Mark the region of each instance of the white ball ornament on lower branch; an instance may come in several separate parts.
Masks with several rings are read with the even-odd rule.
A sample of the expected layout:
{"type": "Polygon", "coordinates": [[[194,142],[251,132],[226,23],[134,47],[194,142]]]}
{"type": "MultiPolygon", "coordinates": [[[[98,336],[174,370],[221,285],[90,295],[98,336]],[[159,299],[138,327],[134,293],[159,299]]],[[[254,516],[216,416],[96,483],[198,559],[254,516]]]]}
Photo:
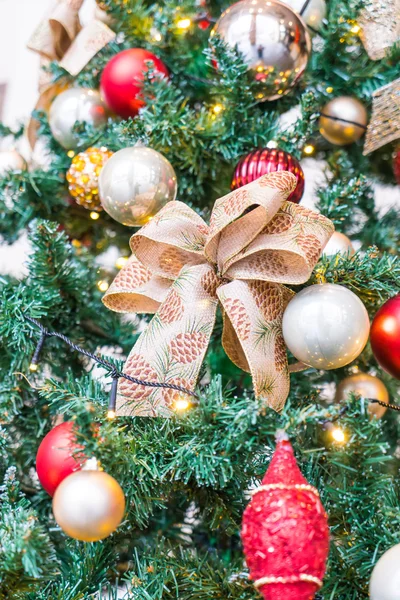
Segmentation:
{"type": "Polygon", "coordinates": [[[368,340],[370,325],[368,314],[366,308],[358,297],[348,289],[339,285],[326,283],[307,287],[297,294],[289,303],[284,313],[282,326],[285,343],[296,359],[309,366],[320,369],[330,370],[345,366],[353,361],[363,350],[368,340]]]}
{"type": "Polygon", "coordinates": [[[83,122],[96,128],[102,127],[106,124],[108,115],[106,106],[97,90],[81,88],[70,88],[60,93],[53,102],[50,108],[49,117],[49,125],[54,138],[67,150],[76,149],[79,144],[79,136],[73,130],[76,123],[83,122]]]}
{"type": "Polygon", "coordinates": [[[400,596],[400,544],[397,544],[383,554],[375,566],[372,572],[369,591],[371,600],[399,600],[400,596]]]}
{"type": "Polygon", "coordinates": [[[150,148],[137,146],[120,150],[113,155],[104,166],[99,177],[99,192],[101,203],[104,209],[113,219],[127,226],[140,227],[150,220],[167,202],[175,200],[177,192],[177,180],[175,172],[169,161],[160,153],[150,148]]]}
{"type": "Polygon", "coordinates": [[[91,458],[81,470],[73,473],[65,478],[56,489],[53,501],[53,512],[56,522],[68,536],[81,541],[89,542],[98,541],[107,537],[116,530],[123,518],[125,510],[125,499],[124,494],[119,484],[112,476],[89,465],[91,458]]]}
{"type": "Polygon", "coordinates": [[[351,241],[345,234],[335,231],[328,242],[323,251],[323,256],[331,257],[337,254],[352,256],[355,254],[355,251],[351,241]]]}
{"type": "Polygon", "coordinates": [[[27,165],[23,157],[16,150],[13,149],[9,150],[0,150],[0,176],[4,176],[7,172],[22,171],[26,169],[27,165]]]}

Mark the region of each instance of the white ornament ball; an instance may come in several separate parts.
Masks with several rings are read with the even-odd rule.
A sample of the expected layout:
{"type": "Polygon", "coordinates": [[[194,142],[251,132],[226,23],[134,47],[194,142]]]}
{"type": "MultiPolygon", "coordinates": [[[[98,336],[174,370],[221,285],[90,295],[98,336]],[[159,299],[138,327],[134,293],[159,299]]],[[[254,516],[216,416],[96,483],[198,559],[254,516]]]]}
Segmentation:
{"type": "Polygon", "coordinates": [[[311,0],[308,2],[305,0],[282,0],[283,3],[291,7],[295,12],[299,14],[311,29],[317,31],[321,28],[323,20],[326,15],[326,4],[325,0],[311,0]]]}
{"type": "Polygon", "coordinates": [[[347,288],[334,284],[321,284],[308,287],[299,292],[289,303],[284,313],[282,326],[285,343],[296,359],[312,367],[329,370],[345,366],[353,361],[363,350],[368,340],[370,324],[367,310],[359,298],[347,288]]]}
{"type": "Polygon", "coordinates": [[[398,600],[400,597],[400,544],[397,544],[383,554],[373,569],[370,581],[370,600],[398,600]]]}
{"type": "Polygon", "coordinates": [[[159,211],[167,202],[175,200],[177,192],[177,179],[173,168],[169,161],[160,153],[150,148],[138,146],[122,149],[115,153],[105,164],[100,174],[99,181],[99,192],[101,203],[105,211],[115,220],[125,225],[135,227],[141,227],[159,211]]]}
{"type": "Polygon", "coordinates": [[[23,157],[16,150],[12,149],[13,150],[6,150],[0,151],[0,176],[4,176],[7,172],[16,171],[21,171],[26,169],[26,163],[23,157]]]}
{"type": "Polygon", "coordinates": [[[335,231],[328,242],[323,251],[323,255],[328,257],[333,256],[339,253],[343,255],[354,256],[355,251],[350,239],[344,234],[339,232],[335,231]]]}
{"type": "Polygon", "coordinates": [[[107,120],[107,109],[98,91],[84,88],[71,88],[60,93],[53,102],[50,108],[49,117],[49,125],[54,138],[67,150],[76,149],[79,144],[79,136],[72,131],[76,123],[83,122],[96,128],[104,126],[107,120]]]}

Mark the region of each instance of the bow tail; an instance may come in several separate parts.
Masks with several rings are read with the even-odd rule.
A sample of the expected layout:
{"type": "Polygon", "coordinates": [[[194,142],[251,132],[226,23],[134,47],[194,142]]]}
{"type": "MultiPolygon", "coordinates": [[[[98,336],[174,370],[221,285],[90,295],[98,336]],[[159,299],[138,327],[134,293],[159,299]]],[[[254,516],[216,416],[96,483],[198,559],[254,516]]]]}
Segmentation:
{"type": "Polygon", "coordinates": [[[286,350],[282,333],[282,319],[284,310],[293,293],[282,285],[261,281],[245,281],[235,280],[220,287],[217,292],[224,311],[224,320],[223,345],[225,350],[230,358],[238,367],[251,373],[256,397],[278,412],[282,410],[289,393],[290,383],[286,350]]]}
{"type": "MultiPolygon", "coordinates": [[[[167,295],[150,323],[141,334],[125,363],[123,372],[135,378],[155,383],[165,383],[177,385],[193,392],[214,326],[218,300],[216,295],[217,279],[211,266],[205,263],[184,268],[172,285],[167,295]]],[[[155,388],[136,384],[122,377],[118,384],[117,405],[117,416],[170,416],[175,400],[182,394],[170,388],[155,388]]]]}

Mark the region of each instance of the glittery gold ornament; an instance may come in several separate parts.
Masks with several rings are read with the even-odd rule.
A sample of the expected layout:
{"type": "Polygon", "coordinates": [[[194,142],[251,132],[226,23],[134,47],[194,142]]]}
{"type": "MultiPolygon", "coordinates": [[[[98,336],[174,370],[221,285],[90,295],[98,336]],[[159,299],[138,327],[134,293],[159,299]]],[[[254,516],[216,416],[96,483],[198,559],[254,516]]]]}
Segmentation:
{"type": "Polygon", "coordinates": [[[382,87],[373,93],[373,99],[372,116],[367,131],[364,149],[364,156],[387,144],[400,138],[400,78],[391,83],[382,87]]]}
{"type": "Polygon", "coordinates": [[[104,147],[90,147],[85,151],[78,154],[72,160],[71,165],[67,173],[66,178],[69,184],[69,193],[75,198],[77,203],[87,209],[93,211],[102,211],[98,191],[98,179],[103,166],[113,153],[104,147]]]}
{"type": "Polygon", "coordinates": [[[341,96],[334,99],[327,103],[322,110],[319,122],[320,132],[323,137],[332,144],[339,145],[347,145],[352,143],[361,138],[366,129],[367,123],[367,112],[363,104],[356,98],[348,96],[341,96]]]}
{"type": "Polygon", "coordinates": [[[53,500],[53,512],[56,521],[66,534],[75,539],[88,542],[98,541],[107,537],[116,530],[122,520],[125,509],[125,499],[122,489],[116,480],[105,472],[94,470],[87,470],[85,468],[70,475],[60,483],[56,490],[53,500]]]}
{"type": "MultiPolygon", "coordinates": [[[[387,404],[389,403],[389,394],[385,385],[379,378],[366,373],[357,373],[346,378],[338,385],[335,398],[335,402],[341,402],[346,400],[351,392],[364,398],[376,399],[387,404]]],[[[387,409],[387,408],[376,403],[369,403],[368,408],[368,413],[372,416],[374,416],[379,419],[383,416],[387,409]]]]}

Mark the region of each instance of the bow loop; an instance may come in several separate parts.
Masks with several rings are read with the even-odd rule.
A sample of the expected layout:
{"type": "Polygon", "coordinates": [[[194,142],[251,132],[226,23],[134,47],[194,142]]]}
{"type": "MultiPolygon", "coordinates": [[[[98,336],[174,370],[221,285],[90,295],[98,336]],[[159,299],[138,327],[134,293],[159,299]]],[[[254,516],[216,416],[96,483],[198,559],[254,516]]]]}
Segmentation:
{"type": "MultiPolygon", "coordinates": [[[[264,177],[216,201],[209,226],[190,208],[180,202],[170,202],[150,221],[131,238],[132,258],[118,275],[104,297],[104,302],[110,309],[122,312],[156,312],[155,316],[136,342],[125,366],[125,372],[143,380],[172,383],[190,390],[194,389],[213,328],[218,302],[222,307],[224,322],[222,343],[230,359],[242,369],[251,373],[256,397],[275,410],[281,410],[289,392],[289,373],[282,331],[283,312],[293,293],[282,283],[302,283],[308,279],[323,249],[333,232],[333,225],[328,219],[314,212],[285,201],[297,182],[291,173],[279,172],[264,177]]],[[[178,392],[161,388],[142,387],[125,380],[119,384],[117,413],[127,415],[167,415],[178,392]]]]}

